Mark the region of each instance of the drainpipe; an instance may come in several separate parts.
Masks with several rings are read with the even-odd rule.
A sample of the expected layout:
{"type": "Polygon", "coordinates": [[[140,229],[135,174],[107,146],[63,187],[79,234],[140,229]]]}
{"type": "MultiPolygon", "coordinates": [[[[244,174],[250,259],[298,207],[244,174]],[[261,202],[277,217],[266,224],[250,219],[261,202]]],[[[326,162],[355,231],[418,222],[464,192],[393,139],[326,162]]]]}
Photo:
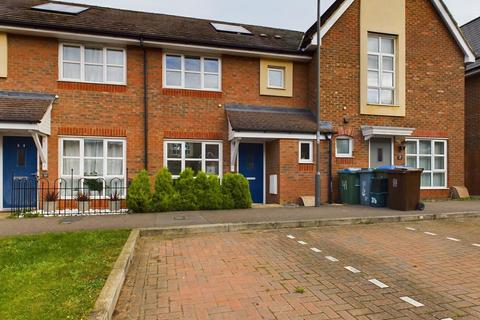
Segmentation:
{"type": "Polygon", "coordinates": [[[140,37],[140,45],[143,51],[143,63],[144,93],[144,148],[144,166],[148,173],[148,64],[147,51],[144,45],[143,37],[140,37]]]}
{"type": "Polygon", "coordinates": [[[315,206],[320,208],[321,204],[321,141],[321,100],[320,88],[321,80],[320,70],[321,62],[321,54],[320,50],[321,46],[321,0],[318,0],[317,7],[317,85],[317,122],[316,145],[316,165],[315,188],[315,206]]]}
{"type": "Polygon", "coordinates": [[[328,198],[329,204],[333,204],[333,167],[332,163],[333,153],[332,155],[333,147],[333,143],[332,139],[333,135],[332,134],[328,134],[327,137],[329,141],[329,187],[328,198]]]}

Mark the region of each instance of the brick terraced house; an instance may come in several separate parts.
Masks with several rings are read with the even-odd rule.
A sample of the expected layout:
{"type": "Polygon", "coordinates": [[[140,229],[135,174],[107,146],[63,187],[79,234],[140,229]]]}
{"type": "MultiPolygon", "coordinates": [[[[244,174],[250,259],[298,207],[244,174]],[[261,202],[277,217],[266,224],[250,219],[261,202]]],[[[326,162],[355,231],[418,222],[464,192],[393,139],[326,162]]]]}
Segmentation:
{"type": "MultiPolygon", "coordinates": [[[[316,121],[316,26],[302,32],[189,18],[39,0],[5,0],[0,3],[0,157],[0,207],[11,207],[12,180],[34,177],[62,178],[66,185],[78,185],[89,179],[104,178],[106,183],[115,179],[124,182],[145,167],[151,175],[167,166],[175,176],[187,167],[220,175],[230,171],[240,172],[249,179],[254,203],[293,203],[314,194],[316,121]]],[[[322,120],[322,200],[336,199],[337,170],[350,167],[372,167],[395,164],[426,168],[422,178],[423,197],[447,197],[449,185],[464,185],[464,63],[474,62],[474,55],[441,0],[337,0],[322,16],[321,86],[322,120]]]]}
{"type": "MultiPolygon", "coordinates": [[[[480,195],[480,171],[479,167],[480,159],[480,73],[480,58],[474,63],[467,65],[465,76],[466,89],[465,97],[466,101],[465,116],[465,126],[466,164],[465,168],[466,174],[466,185],[472,195],[480,195]]],[[[461,28],[474,51],[478,57],[480,54],[480,17],[466,24],[461,28]]]]}

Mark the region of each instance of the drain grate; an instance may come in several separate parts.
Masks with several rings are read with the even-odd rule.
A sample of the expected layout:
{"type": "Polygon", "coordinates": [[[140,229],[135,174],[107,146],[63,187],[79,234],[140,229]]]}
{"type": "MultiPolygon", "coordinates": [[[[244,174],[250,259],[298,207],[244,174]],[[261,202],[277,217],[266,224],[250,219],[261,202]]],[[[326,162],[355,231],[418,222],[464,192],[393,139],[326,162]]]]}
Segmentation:
{"type": "Polygon", "coordinates": [[[64,218],[59,221],[60,224],[69,224],[80,221],[82,219],[79,217],[67,217],[69,218],[64,218]]]}
{"type": "Polygon", "coordinates": [[[174,216],[174,220],[186,220],[186,217],[184,216],[174,216]]]}

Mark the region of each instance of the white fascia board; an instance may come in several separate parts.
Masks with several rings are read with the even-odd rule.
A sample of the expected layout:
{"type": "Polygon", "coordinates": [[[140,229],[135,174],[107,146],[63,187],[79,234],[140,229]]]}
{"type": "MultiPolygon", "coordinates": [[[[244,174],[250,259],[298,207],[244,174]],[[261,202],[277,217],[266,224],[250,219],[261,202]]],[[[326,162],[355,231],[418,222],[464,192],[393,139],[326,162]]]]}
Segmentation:
{"type": "Polygon", "coordinates": [[[39,132],[46,135],[50,135],[51,133],[51,117],[52,103],[48,108],[44,116],[41,121],[38,125],[38,132],[39,132]]]}
{"type": "MultiPolygon", "coordinates": [[[[316,140],[316,134],[309,134],[293,133],[271,132],[242,132],[232,131],[230,137],[231,140],[236,139],[257,139],[261,140],[272,139],[284,139],[305,140],[316,140]]],[[[321,140],[326,140],[325,135],[321,134],[321,140]]]]}
{"type": "MultiPolygon", "coordinates": [[[[340,18],[348,9],[354,2],[356,0],[346,0],[336,11],[324,24],[321,28],[321,40],[324,37],[340,18]]],[[[317,33],[315,33],[310,44],[312,46],[317,46],[317,33]]]]}
{"type": "MultiPolygon", "coordinates": [[[[228,54],[240,56],[279,59],[295,61],[302,61],[306,62],[312,59],[310,56],[289,54],[272,53],[252,50],[232,49],[210,46],[191,45],[157,41],[144,41],[144,45],[148,47],[161,48],[171,50],[208,53],[221,54],[228,54]]],[[[131,45],[140,46],[140,40],[126,38],[116,37],[100,36],[87,34],[45,30],[30,28],[15,27],[0,25],[0,31],[10,33],[22,34],[38,36],[56,38],[67,41],[74,41],[93,42],[107,44],[114,44],[126,46],[131,45]]]]}
{"type": "MultiPolygon", "coordinates": [[[[468,44],[457,24],[452,18],[445,6],[442,2],[442,0],[430,0],[434,6],[459,46],[464,53],[465,57],[465,63],[473,63],[476,61],[476,57],[474,53],[468,44]]],[[[355,0],[348,0],[343,3],[324,25],[322,26],[321,31],[321,40],[345,12],[355,0]]],[[[307,46],[317,46],[317,37],[316,32],[310,44],[307,46]]]]}
{"type": "Polygon", "coordinates": [[[361,127],[363,137],[364,135],[365,140],[369,140],[373,137],[407,137],[412,135],[415,130],[414,128],[387,127],[364,126],[361,127]]]}
{"type": "Polygon", "coordinates": [[[465,57],[465,63],[474,63],[476,59],[475,55],[465,39],[456,22],[452,18],[445,6],[442,0],[430,0],[446,24],[451,33],[460,47],[464,53],[465,57]]]}

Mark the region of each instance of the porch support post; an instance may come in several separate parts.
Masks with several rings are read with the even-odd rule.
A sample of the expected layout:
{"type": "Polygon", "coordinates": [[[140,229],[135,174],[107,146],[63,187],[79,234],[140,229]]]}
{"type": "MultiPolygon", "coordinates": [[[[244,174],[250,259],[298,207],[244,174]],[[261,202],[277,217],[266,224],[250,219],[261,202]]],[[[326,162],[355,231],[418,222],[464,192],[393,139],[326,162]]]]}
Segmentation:
{"type": "Polygon", "coordinates": [[[231,168],[230,170],[231,172],[235,172],[235,166],[238,155],[239,146],[240,142],[241,139],[235,139],[230,143],[232,143],[231,154],[231,168]]]}
{"type": "Polygon", "coordinates": [[[42,170],[47,172],[48,168],[48,163],[47,148],[47,144],[46,139],[42,138],[42,139],[44,143],[41,142],[39,136],[37,132],[31,132],[31,134],[37,148],[42,164],[42,170]]]}

